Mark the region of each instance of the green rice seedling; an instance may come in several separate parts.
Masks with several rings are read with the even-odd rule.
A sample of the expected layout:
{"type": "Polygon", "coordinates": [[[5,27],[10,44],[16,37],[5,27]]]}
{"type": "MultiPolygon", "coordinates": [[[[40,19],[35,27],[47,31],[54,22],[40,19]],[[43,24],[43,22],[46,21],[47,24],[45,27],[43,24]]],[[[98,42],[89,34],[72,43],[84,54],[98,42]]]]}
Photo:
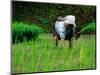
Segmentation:
{"type": "Polygon", "coordinates": [[[12,25],[12,33],[13,43],[22,42],[26,40],[27,41],[33,39],[33,40],[37,39],[37,38],[39,34],[39,33],[43,32],[43,29],[34,24],[30,24],[32,25],[20,22],[14,22],[12,25]]]}
{"type": "Polygon", "coordinates": [[[95,33],[96,31],[96,23],[94,22],[90,22],[92,23],[87,24],[87,26],[83,28],[80,32],[83,34],[90,33],[95,33]]]}
{"type": "Polygon", "coordinates": [[[65,71],[72,70],[89,69],[94,69],[96,68],[95,55],[96,48],[95,47],[95,35],[81,35],[81,36],[77,41],[73,40],[73,42],[72,49],[69,48],[68,41],[65,41],[65,43],[66,47],[64,48],[63,49],[59,43],[58,47],[55,46],[54,41],[52,35],[53,34],[40,34],[38,39],[35,41],[31,40],[33,41],[24,42],[15,44],[12,45],[12,72],[15,73],[24,73],[37,72],[41,72],[58,71],[62,71],[67,70],[65,71]]]}
{"type": "Polygon", "coordinates": [[[80,51],[80,59],[79,57],[80,63],[80,68],[81,68],[85,61],[85,58],[86,52],[84,48],[81,48],[80,51]]]}

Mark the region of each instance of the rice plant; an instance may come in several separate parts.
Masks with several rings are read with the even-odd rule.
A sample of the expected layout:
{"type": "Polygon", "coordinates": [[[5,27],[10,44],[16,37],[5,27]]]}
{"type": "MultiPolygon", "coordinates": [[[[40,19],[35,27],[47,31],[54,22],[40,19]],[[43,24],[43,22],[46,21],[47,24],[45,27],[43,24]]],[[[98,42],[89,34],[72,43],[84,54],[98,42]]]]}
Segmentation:
{"type": "Polygon", "coordinates": [[[86,25],[83,29],[82,28],[80,32],[84,34],[91,33],[95,33],[96,31],[96,23],[94,22],[90,22],[92,23],[88,23],[87,26],[86,25]]]}
{"type": "Polygon", "coordinates": [[[61,47],[60,42],[57,48],[54,43],[54,41],[52,35],[53,34],[40,34],[38,39],[35,41],[23,42],[19,44],[14,44],[12,47],[12,73],[20,73],[41,72],[59,71],[65,71],[72,70],[89,69],[95,69],[96,67],[96,57],[95,59],[96,50],[95,35],[81,35],[81,36],[78,41],[73,40],[73,44],[72,49],[70,49],[67,41],[65,41],[65,46],[67,47],[63,48],[61,47]]]}
{"type": "Polygon", "coordinates": [[[39,34],[39,33],[43,32],[43,29],[38,26],[35,24],[30,24],[19,22],[13,22],[12,27],[12,33],[13,43],[16,43],[26,41],[33,39],[33,40],[37,39],[37,38],[39,34]]]}

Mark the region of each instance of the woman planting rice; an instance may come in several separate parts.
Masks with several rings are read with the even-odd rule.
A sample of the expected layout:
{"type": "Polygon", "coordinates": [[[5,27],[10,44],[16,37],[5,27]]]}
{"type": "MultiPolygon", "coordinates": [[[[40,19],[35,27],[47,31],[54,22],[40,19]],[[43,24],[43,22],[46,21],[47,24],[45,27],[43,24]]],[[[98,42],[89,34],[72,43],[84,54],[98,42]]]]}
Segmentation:
{"type": "Polygon", "coordinates": [[[64,48],[64,40],[69,40],[70,48],[71,46],[71,39],[74,35],[76,39],[77,38],[80,36],[80,33],[77,33],[75,29],[76,29],[75,18],[75,16],[71,15],[69,15],[64,18],[62,17],[58,17],[56,22],[55,25],[55,30],[54,37],[56,45],[57,47],[58,43],[58,40],[61,40],[62,45],[64,48]]]}

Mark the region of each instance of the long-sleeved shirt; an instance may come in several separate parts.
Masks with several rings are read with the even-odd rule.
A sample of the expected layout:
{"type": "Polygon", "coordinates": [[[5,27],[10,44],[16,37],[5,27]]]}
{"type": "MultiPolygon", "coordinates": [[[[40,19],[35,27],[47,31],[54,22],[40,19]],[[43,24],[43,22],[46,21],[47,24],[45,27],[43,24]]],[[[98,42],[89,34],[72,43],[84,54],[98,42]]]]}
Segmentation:
{"type": "Polygon", "coordinates": [[[66,22],[62,21],[56,21],[55,25],[55,29],[58,34],[61,36],[59,37],[65,37],[66,33],[66,29],[64,23],[66,22]]]}

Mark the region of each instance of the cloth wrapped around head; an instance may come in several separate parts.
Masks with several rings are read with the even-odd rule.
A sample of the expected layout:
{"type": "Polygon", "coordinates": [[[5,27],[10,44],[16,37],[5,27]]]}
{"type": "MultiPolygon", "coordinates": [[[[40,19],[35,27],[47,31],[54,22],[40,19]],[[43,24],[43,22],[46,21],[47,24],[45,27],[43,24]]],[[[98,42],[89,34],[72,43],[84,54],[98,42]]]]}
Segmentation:
{"type": "Polygon", "coordinates": [[[73,15],[69,15],[64,18],[66,24],[73,24],[74,26],[75,27],[76,27],[75,20],[75,16],[73,15]]]}

